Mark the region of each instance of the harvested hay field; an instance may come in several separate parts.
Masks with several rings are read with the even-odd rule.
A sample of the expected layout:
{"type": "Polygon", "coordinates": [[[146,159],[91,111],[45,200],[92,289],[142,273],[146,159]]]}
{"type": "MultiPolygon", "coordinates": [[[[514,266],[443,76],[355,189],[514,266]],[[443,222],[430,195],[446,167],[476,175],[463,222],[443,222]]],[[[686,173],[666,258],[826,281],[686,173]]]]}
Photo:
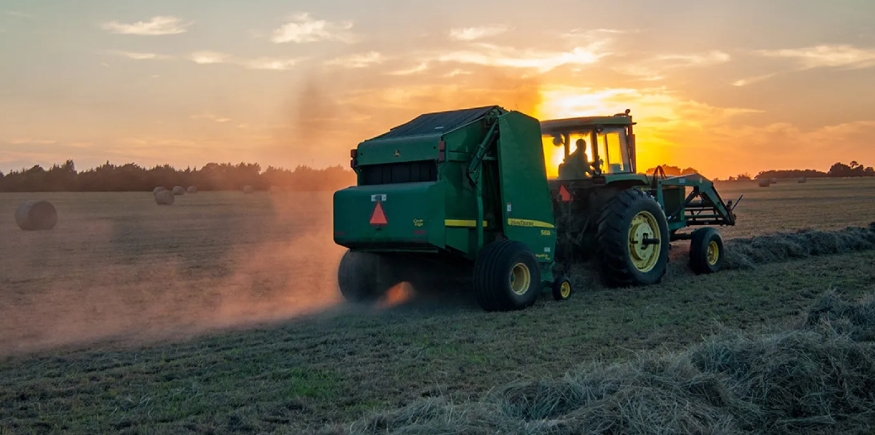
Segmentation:
{"type": "MultiPolygon", "coordinates": [[[[691,420],[706,433],[744,433],[749,424],[766,422],[760,433],[840,433],[874,424],[865,399],[855,405],[826,399],[827,383],[815,407],[804,408],[787,395],[772,403],[752,400],[765,387],[734,380],[692,357],[713,345],[740,366],[756,358],[738,349],[756,349],[786,361],[834,362],[837,369],[860,369],[844,359],[856,344],[871,345],[871,336],[859,326],[868,311],[850,303],[875,292],[875,249],[856,250],[846,237],[868,238],[875,215],[875,185],[869,180],[809,180],[808,184],[780,183],[762,190],[753,182],[718,185],[724,200],[746,194],[738,209],[740,225],[723,231],[735,259],[728,271],[706,276],[694,276],[685,265],[686,244],[675,244],[669,275],[662,284],[644,288],[605,289],[582,273],[575,279],[579,291],[563,304],[544,299],[529,310],[512,313],[483,313],[470,295],[449,289],[441,294],[421,295],[399,286],[393,304],[368,311],[339,303],[334,271],[343,249],[331,243],[331,193],[241,196],[239,192],[203,192],[179,197],[173,207],[157,207],[150,193],[0,194],[0,239],[5,242],[0,268],[0,433],[369,433],[388,425],[393,433],[438,433],[444,422],[466,422],[469,433],[495,433],[494,414],[479,419],[485,409],[512,413],[505,433],[537,433],[545,424],[603,422],[618,433],[635,432],[634,412],[618,406],[613,415],[591,402],[570,402],[544,420],[533,420],[525,400],[547,413],[541,387],[573,388],[571,381],[624,379],[602,387],[601,404],[639,404],[633,411],[652,417],[649,433],[665,433],[691,420]],[[17,203],[34,198],[50,200],[64,217],[51,232],[21,232],[12,218],[17,203]],[[654,387],[637,402],[622,402],[624,390],[673,381],[690,389],[662,393],[654,387]],[[817,354],[780,353],[812,334],[821,334],[817,354]],[[788,248],[822,239],[826,250],[788,248]],[[699,400],[719,392],[727,405],[699,400]],[[848,334],[841,342],[824,325],[848,334]],[[798,410],[792,421],[781,413],[793,406],[798,410]],[[846,353],[819,358],[832,348],[846,353]],[[833,414],[799,417],[824,411],[827,405],[833,414]],[[831,288],[834,299],[820,299],[831,288]],[[796,234],[809,227],[820,232],[796,234]]],[[[778,376],[784,366],[777,363],[747,374],[778,376]]],[[[816,376],[819,365],[795,365],[816,376]]]]}
{"type": "Polygon", "coordinates": [[[784,331],[751,335],[728,332],[714,336],[681,352],[662,354],[648,351],[620,364],[587,363],[558,378],[525,381],[503,386],[487,393],[481,400],[456,403],[442,396],[420,399],[398,410],[376,414],[351,425],[328,428],[320,433],[365,435],[458,433],[460,429],[472,434],[533,434],[628,433],[667,434],[696,433],[805,433],[828,430],[833,433],[870,428],[875,411],[875,297],[853,305],[829,292],[809,312],[801,325],[784,331]]]}
{"type": "Polygon", "coordinates": [[[766,189],[759,188],[756,181],[715,182],[716,188],[724,200],[737,199],[740,195],[744,195],[736,210],[739,224],[734,227],[720,229],[725,238],[746,237],[768,234],[781,231],[792,231],[814,227],[818,229],[840,229],[850,226],[865,226],[875,219],[875,178],[861,179],[825,179],[809,178],[807,183],[801,184],[784,180],[766,189]]]}

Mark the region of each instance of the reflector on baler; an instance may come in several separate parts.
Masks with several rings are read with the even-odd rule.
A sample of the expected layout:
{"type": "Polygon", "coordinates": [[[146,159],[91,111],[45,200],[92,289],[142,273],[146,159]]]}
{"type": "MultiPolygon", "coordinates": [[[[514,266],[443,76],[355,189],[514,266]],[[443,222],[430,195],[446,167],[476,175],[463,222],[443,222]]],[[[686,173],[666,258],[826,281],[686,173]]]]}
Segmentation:
{"type": "Polygon", "coordinates": [[[387,220],[380,202],[376,202],[376,205],[370,219],[370,224],[379,226],[380,225],[387,225],[387,220]]]}

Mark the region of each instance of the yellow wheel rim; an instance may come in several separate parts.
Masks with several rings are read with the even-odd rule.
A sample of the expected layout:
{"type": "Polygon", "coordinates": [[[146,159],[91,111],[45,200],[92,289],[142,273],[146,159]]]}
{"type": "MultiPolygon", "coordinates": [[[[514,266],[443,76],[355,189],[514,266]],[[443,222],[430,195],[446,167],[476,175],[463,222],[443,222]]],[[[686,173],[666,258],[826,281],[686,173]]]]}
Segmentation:
{"type": "Polygon", "coordinates": [[[571,286],[569,282],[564,280],[560,286],[560,294],[562,298],[567,298],[570,296],[571,290],[571,286]]]}
{"type": "Polygon", "coordinates": [[[719,247],[716,241],[711,241],[708,246],[706,255],[708,264],[712,266],[716,264],[719,258],[719,247]]]}
{"type": "Polygon", "coordinates": [[[518,295],[523,295],[528,291],[531,284],[531,274],[529,268],[523,263],[518,263],[512,267],[510,278],[510,283],[512,291],[518,295]]]}
{"type": "Polygon", "coordinates": [[[635,268],[645,273],[653,269],[656,265],[659,259],[661,251],[661,243],[647,244],[643,243],[647,239],[656,239],[661,240],[661,235],[657,221],[653,214],[647,211],[640,211],[632,220],[629,230],[629,249],[632,262],[635,268]]]}

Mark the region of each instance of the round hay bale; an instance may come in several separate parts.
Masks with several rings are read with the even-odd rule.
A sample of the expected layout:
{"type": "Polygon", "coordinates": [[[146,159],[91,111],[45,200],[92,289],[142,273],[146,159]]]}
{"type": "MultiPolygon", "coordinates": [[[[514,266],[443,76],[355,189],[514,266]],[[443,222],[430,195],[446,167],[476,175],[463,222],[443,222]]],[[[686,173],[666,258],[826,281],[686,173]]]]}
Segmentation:
{"type": "Polygon", "coordinates": [[[778,183],[778,179],[776,178],[771,178],[770,181],[771,184],[776,184],[778,183]]]}
{"type": "Polygon", "coordinates": [[[172,205],[175,200],[175,196],[173,192],[165,189],[154,194],[154,197],[157,205],[172,205]]]}
{"type": "Polygon", "coordinates": [[[22,203],[15,212],[15,219],[17,224],[21,229],[26,231],[47,230],[53,229],[57,222],[57,213],[55,207],[49,202],[42,200],[30,200],[22,203]]]}
{"type": "Polygon", "coordinates": [[[153,189],[153,194],[157,193],[158,192],[166,190],[167,189],[161,186],[158,186],[153,189]]]}
{"type": "Polygon", "coordinates": [[[767,179],[760,179],[758,185],[759,183],[759,187],[769,187],[771,183],[771,180],[767,179]]]}
{"type": "Polygon", "coordinates": [[[187,193],[192,193],[190,194],[197,193],[197,188],[194,186],[189,186],[187,189],[187,193]]]}
{"type": "Polygon", "coordinates": [[[805,183],[807,182],[807,178],[805,177],[801,177],[796,181],[799,183],[805,183]]]}
{"type": "Polygon", "coordinates": [[[243,188],[243,192],[247,194],[250,194],[254,192],[254,188],[252,186],[248,185],[243,188]]]}
{"type": "Polygon", "coordinates": [[[186,191],[184,187],[180,186],[175,186],[172,190],[173,194],[176,195],[184,195],[186,191]]]}

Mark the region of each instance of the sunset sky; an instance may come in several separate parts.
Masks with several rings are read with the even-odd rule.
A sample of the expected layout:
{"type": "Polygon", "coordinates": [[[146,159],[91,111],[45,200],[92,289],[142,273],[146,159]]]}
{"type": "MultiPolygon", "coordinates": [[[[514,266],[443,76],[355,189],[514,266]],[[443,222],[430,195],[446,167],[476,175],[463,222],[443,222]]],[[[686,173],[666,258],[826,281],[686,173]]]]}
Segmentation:
{"type": "Polygon", "coordinates": [[[584,0],[501,1],[415,0],[228,1],[6,0],[0,3],[0,169],[4,171],[74,159],[81,170],[106,162],[199,167],[208,162],[251,162],[282,167],[348,165],[348,150],[361,141],[426,112],[495,104],[543,118],[615,113],[630,109],[638,124],[641,169],[661,163],[695,167],[711,178],[770,169],[810,168],[824,170],[837,161],[875,164],[875,0],[592,1],[584,0]]]}

